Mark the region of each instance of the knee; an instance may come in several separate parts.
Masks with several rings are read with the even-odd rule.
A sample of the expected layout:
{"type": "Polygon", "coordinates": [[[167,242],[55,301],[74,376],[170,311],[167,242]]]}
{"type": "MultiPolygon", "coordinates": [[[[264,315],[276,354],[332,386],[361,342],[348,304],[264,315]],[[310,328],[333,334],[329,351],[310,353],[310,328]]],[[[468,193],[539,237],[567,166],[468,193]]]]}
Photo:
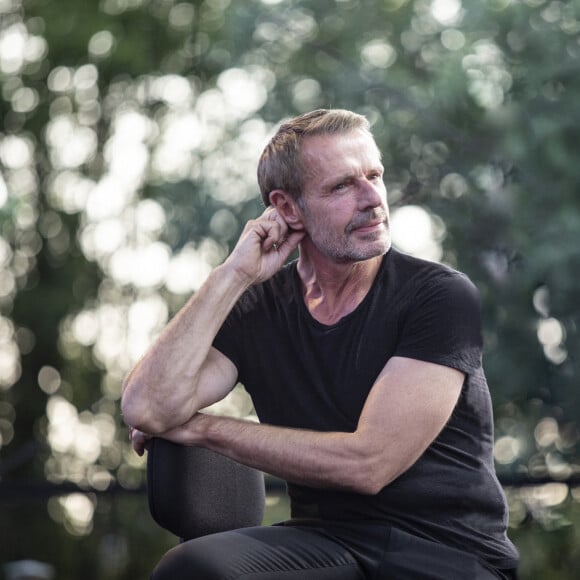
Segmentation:
{"type": "Polygon", "coordinates": [[[179,545],[167,552],[157,565],[151,576],[151,580],[223,580],[228,575],[223,563],[223,558],[218,557],[213,551],[196,545],[196,539],[179,545]]]}

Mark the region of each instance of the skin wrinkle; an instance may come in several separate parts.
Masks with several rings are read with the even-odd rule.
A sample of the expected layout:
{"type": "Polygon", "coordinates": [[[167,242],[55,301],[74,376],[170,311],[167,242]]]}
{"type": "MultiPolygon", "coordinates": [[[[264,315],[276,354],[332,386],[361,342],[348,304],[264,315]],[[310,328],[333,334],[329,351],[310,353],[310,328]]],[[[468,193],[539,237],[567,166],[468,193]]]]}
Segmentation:
{"type": "MultiPolygon", "coordinates": [[[[222,322],[217,318],[230,311],[246,287],[263,282],[276,273],[296,246],[301,245],[297,269],[303,286],[306,307],[320,324],[333,324],[354,310],[366,296],[376,276],[383,256],[391,246],[386,189],[382,179],[383,169],[376,144],[368,132],[357,130],[342,134],[308,136],[302,144],[309,167],[317,166],[317,170],[305,172],[303,205],[281,189],[270,193],[271,206],[258,218],[249,222],[233,252],[177,316],[184,324],[173,323],[140,364],[140,380],[154,388],[164,385],[166,398],[184,401],[190,393],[191,405],[177,405],[176,416],[157,423],[151,419],[157,411],[152,409],[147,422],[126,403],[128,421],[170,440],[207,447],[256,468],[295,483],[324,488],[345,489],[364,494],[375,494],[412,464],[445,425],[459,395],[463,374],[447,367],[396,357],[390,359],[371,389],[354,433],[298,430],[196,413],[188,418],[192,405],[207,404],[222,398],[237,381],[237,370],[230,360],[210,345],[222,322]],[[191,328],[197,329],[196,348],[208,349],[204,364],[178,372],[163,362],[165,351],[188,365],[191,328]],[[183,376],[195,376],[197,387],[192,397],[189,385],[183,383],[183,376]],[[436,404],[427,396],[432,386],[441,383],[436,404]],[[164,379],[152,383],[147,370],[164,379]],[[185,399],[179,399],[169,390],[171,384],[185,399]],[[232,292],[229,284],[241,285],[232,292]],[[286,240],[277,250],[272,246],[286,240]],[[371,225],[367,232],[359,229],[371,225]]],[[[126,387],[138,401],[139,379],[126,387]]],[[[133,440],[141,453],[147,434],[133,440]]],[[[159,392],[156,405],[172,408],[159,392]]]]}
{"type": "MultiPolygon", "coordinates": [[[[480,328],[474,319],[478,301],[466,298],[463,283],[442,301],[437,288],[422,299],[423,284],[413,289],[404,305],[397,301],[405,281],[420,271],[440,278],[447,268],[406,256],[391,248],[389,213],[380,152],[360,116],[348,112],[315,111],[288,122],[290,143],[278,132],[263,151],[258,168],[260,191],[268,209],[247,224],[232,252],[187,303],[128,377],[123,395],[123,409],[127,422],[142,429],[131,434],[135,450],[142,454],[151,433],[184,445],[203,447],[291,483],[293,513],[299,518],[312,516],[363,519],[383,518],[414,524],[425,504],[431,504],[421,526],[443,546],[463,545],[462,533],[475,521],[487,518],[488,546],[473,537],[467,545],[475,555],[497,561],[496,554],[509,556],[509,547],[495,532],[500,524],[493,514],[505,511],[505,502],[475,493],[481,480],[492,486],[493,441],[484,441],[481,452],[471,444],[459,443],[460,451],[473,454],[489,471],[480,470],[467,479],[463,494],[472,501],[476,514],[466,509],[441,532],[440,528],[451,516],[444,503],[452,502],[463,473],[450,468],[442,444],[453,448],[456,442],[445,429],[465,387],[470,402],[479,383],[471,382],[476,365],[451,366],[445,357],[456,348],[462,350],[480,328]],[[238,369],[264,423],[202,413],[202,409],[229,393],[238,380],[238,369]],[[372,310],[361,309],[340,327],[345,330],[319,348],[319,329],[330,328],[362,304],[379,272],[372,310]],[[352,365],[357,324],[364,339],[362,371],[352,365]],[[474,322],[465,330],[452,319],[463,313],[453,300],[462,303],[474,322]],[[299,249],[297,264],[281,269],[293,251],[299,249]],[[300,284],[304,305],[294,290],[286,292],[289,283],[300,284]],[[339,349],[346,365],[336,365],[334,354],[339,349]],[[349,124],[347,131],[336,128],[339,120],[349,124]],[[328,114],[327,133],[320,131],[328,114]],[[304,307],[314,320],[304,319],[304,307]],[[302,151],[300,162],[291,154],[302,151]]],[[[467,410],[462,421],[474,438],[493,426],[486,380],[481,414],[467,410]],[[485,421],[481,430],[474,427],[479,419],[485,421]]],[[[441,283],[444,295],[449,289],[449,280],[441,283]]]]}
{"type": "Polygon", "coordinates": [[[311,136],[303,143],[303,164],[306,168],[302,197],[298,207],[304,228],[309,232],[309,239],[319,252],[334,261],[347,264],[384,254],[390,246],[390,238],[386,188],[382,179],[383,169],[378,150],[371,136],[365,131],[358,130],[342,137],[340,148],[335,146],[337,142],[336,136],[311,136]],[[362,234],[363,241],[376,242],[365,246],[359,242],[355,229],[367,224],[374,219],[380,219],[384,226],[383,230],[362,234]],[[341,223],[333,218],[344,214],[348,221],[341,223]],[[345,185],[338,192],[334,189],[341,184],[345,185]]]}

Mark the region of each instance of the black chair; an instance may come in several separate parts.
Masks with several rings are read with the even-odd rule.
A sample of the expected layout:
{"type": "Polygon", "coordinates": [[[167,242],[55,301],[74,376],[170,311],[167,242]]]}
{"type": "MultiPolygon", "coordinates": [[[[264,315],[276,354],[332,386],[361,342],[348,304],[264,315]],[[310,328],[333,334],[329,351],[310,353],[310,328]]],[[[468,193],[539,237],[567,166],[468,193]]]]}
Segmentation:
{"type": "Polygon", "coordinates": [[[203,448],[182,446],[162,439],[154,438],[149,442],[147,465],[147,484],[149,508],[153,518],[162,527],[170,531],[184,541],[213,533],[245,527],[261,525],[264,513],[265,491],[264,477],[261,472],[238,463],[222,455],[203,448]]]}

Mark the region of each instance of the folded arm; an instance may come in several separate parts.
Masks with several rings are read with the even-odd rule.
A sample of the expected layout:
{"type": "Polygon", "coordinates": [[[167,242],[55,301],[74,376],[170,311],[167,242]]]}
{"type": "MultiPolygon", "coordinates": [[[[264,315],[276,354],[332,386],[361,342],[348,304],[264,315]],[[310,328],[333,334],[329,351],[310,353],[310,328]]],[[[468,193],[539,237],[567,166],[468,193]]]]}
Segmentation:
{"type": "Polygon", "coordinates": [[[365,404],[355,432],[321,432],[285,428],[247,422],[235,419],[198,414],[185,424],[161,435],[166,438],[179,443],[207,447],[241,462],[292,482],[315,487],[341,489],[367,494],[375,494],[414,464],[438,435],[449,419],[458,400],[464,379],[464,374],[448,367],[401,357],[394,357],[386,365],[373,386],[365,404]]]}
{"type": "Polygon", "coordinates": [[[159,338],[128,375],[123,385],[122,410],[125,421],[131,426],[150,435],[157,435],[187,422],[201,409],[223,398],[235,385],[237,372],[232,362],[211,346],[219,329],[239,298],[248,287],[266,280],[278,271],[303,237],[302,233],[290,231],[287,225],[274,208],[268,208],[258,219],[248,222],[234,250],[224,264],[213,271],[200,290],[195,294],[166,327],[159,338]]]}

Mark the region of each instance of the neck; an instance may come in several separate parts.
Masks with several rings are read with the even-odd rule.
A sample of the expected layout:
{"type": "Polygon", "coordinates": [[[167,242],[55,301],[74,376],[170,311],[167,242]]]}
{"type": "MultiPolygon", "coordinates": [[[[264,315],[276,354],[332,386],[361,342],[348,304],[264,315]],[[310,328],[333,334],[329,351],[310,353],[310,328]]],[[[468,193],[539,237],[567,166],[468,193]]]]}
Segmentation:
{"type": "Polygon", "coordinates": [[[382,255],[359,262],[337,263],[325,258],[319,257],[314,259],[301,251],[298,266],[298,273],[302,282],[303,294],[306,306],[313,317],[320,322],[328,325],[336,323],[342,318],[356,309],[370,290],[379,268],[383,257],[382,255]]]}

